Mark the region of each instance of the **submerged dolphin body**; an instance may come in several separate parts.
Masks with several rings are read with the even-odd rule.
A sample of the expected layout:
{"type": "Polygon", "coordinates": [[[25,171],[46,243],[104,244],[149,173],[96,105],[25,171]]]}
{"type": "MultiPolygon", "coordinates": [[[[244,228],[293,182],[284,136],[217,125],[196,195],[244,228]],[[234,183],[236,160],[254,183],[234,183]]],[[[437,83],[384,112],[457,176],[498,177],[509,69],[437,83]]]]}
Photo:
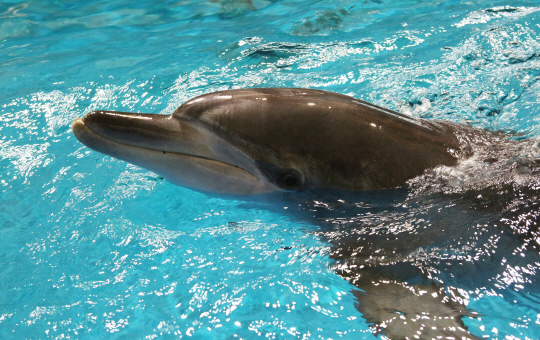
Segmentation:
{"type": "MultiPolygon", "coordinates": [[[[106,111],[94,111],[73,123],[74,134],[85,145],[95,150],[154,171],[173,183],[202,191],[230,194],[257,194],[278,191],[300,191],[304,189],[331,189],[361,191],[398,187],[429,169],[442,165],[453,166],[470,152],[461,140],[471,129],[449,122],[429,121],[409,117],[348,96],[319,90],[278,88],[231,90],[203,95],[187,101],[170,116],[106,111]]],[[[376,263],[372,269],[360,271],[363,266],[350,266],[347,272],[340,269],[335,271],[368,294],[354,293],[360,303],[359,309],[376,330],[394,339],[411,338],[429,328],[434,336],[440,335],[472,338],[460,318],[468,314],[464,306],[418,297],[414,290],[441,294],[441,288],[432,282],[404,287],[398,277],[395,289],[386,288],[382,294],[374,289],[391,277],[376,263]],[[423,315],[421,325],[415,323],[414,301],[421,304],[421,309],[436,316],[429,320],[423,315]],[[403,310],[402,323],[395,321],[385,329],[389,314],[396,315],[396,310],[403,310]],[[399,301],[410,301],[409,310],[397,305],[399,301]]],[[[333,246],[332,259],[342,259],[344,253],[351,264],[358,260],[359,237],[345,241],[323,235],[333,246]]],[[[389,253],[404,254],[416,247],[417,234],[409,241],[400,237],[400,251],[389,249],[389,253]]],[[[376,239],[373,248],[380,246],[376,239]]]]}
{"type": "Polygon", "coordinates": [[[174,183],[197,190],[229,194],[253,194],[284,190],[298,190],[312,188],[323,188],[357,190],[371,190],[396,187],[438,165],[455,165],[462,151],[454,132],[459,126],[450,122],[428,121],[409,117],[348,96],[319,90],[277,88],[231,90],[202,95],[186,102],[170,116],[104,111],[95,111],[73,123],[74,134],[85,145],[95,150],[154,171],[174,183]]]}

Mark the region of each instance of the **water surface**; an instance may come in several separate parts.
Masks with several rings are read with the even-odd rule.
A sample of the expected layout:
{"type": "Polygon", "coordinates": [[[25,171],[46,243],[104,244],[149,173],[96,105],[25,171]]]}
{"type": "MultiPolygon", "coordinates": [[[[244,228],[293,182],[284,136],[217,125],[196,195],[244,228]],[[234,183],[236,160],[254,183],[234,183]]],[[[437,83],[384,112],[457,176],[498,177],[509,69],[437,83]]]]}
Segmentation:
{"type": "MultiPolygon", "coordinates": [[[[104,1],[12,1],[0,3],[0,290],[0,338],[168,338],[371,339],[376,337],[358,306],[358,289],[338,274],[339,262],[330,243],[354,235],[412,235],[425,227],[434,233],[422,234],[420,245],[392,259],[374,261],[378,272],[390,277],[395,265],[421,269],[423,274],[395,281],[413,287],[421,280],[441,283],[444,294],[474,313],[461,319],[474,336],[495,339],[536,339],[540,331],[540,294],[538,290],[538,169],[531,161],[538,158],[540,83],[540,7],[536,1],[343,1],[214,0],[123,3],[104,1]],[[263,204],[210,196],[171,185],[152,173],[92,151],[78,143],[71,132],[71,121],[96,108],[167,114],[188,99],[204,93],[232,88],[284,86],[318,88],[351,95],[416,117],[446,119],[496,131],[506,131],[515,140],[526,139],[516,148],[505,143],[496,163],[484,162],[490,149],[455,168],[439,168],[411,182],[408,193],[387,202],[379,197],[360,197],[342,202],[332,197],[320,197],[320,214],[325,215],[324,204],[346,213],[330,214],[328,220],[309,218],[283,203],[263,204]],[[338,234],[320,234],[330,226],[338,234]],[[448,230],[436,239],[437,230],[448,230]]],[[[394,249],[376,239],[372,248],[394,249]]]]}

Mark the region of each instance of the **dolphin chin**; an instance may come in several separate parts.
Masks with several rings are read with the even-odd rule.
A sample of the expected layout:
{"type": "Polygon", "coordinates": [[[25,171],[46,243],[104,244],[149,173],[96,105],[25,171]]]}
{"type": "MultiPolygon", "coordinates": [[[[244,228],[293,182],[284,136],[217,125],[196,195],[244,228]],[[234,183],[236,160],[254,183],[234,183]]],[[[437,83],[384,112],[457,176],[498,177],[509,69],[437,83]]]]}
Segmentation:
{"type": "Polygon", "coordinates": [[[263,193],[276,189],[262,177],[251,164],[236,151],[220,141],[218,155],[211,147],[216,141],[205,134],[203,129],[195,128],[186,123],[173,125],[165,121],[166,117],[158,115],[145,115],[111,111],[97,111],[89,113],[85,118],[76,119],[72,126],[74,134],[81,143],[96,151],[131,163],[153,171],[175,184],[205,192],[241,195],[263,193]],[[168,130],[173,138],[163,138],[168,130]],[[167,129],[163,129],[163,122],[167,124],[167,129]]]}

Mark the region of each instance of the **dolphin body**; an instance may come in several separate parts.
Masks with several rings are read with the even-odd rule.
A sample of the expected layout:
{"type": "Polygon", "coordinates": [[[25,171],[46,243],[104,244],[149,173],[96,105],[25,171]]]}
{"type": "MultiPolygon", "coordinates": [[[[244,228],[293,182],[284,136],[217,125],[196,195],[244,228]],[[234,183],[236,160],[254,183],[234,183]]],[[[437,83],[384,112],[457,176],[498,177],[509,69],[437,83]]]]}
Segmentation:
{"type": "MultiPolygon", "coordinates": [[[[200,191],[236,195],[260,194],[273,192],[321,190],[371,191],[402,186],[410,179],[423,174],[425,170],[442,165],[452,166],[470,154],[470,148],[464,141],[472,129],[454,123],[413,118],[348,96],[320,90],[285,88],[258,88],[225,91],[207,94],[189,100],[169,116],[111,111],[95,111],[73,122],[73,131],[78,140],[92,149],[154,171],[173,183],[200,191]]],[[[362,291],[353,293],[359,302],[358,308],[377,333],[385,334],[390,339],[407,339],[419,334],[425,338],[441,336],[474,339],[460,318],[470,315],[462,304],[449,302],[442,287],[420,275],[421,285],[403,283],[419,269],[409,264],[399,266],[405,274],[388,271],[386,264],[375,264],[369,268],[358,265],[357,247],[372,247],[356,236],[348,240],[340,240],[322,233],[321,237],[332,243],[333,251],[330,257],[342,262],[335,271],[362,291]],[[433,293],[437,298],[429,299],[433,293]]],[[[417,247],[418,235],[411,235],[411,243],[400,237],[400,255],[417,247]]],[[[392,255],[395,242],[386,246],[392,255]]],[[[381,247],[379,240],[375,237],[374,249],[381,247]]],[[[315,212],[308,202],[306,210],[315,212]]]]}
{"type": "Polygon", "coordinates": [[[73,122],[73,132],[80,142],[97,151],[154,171],[173,183],[197,190],[225,194],[256,194],[282,190],[298,190],[315,188],[363,191],[396,187],[438,165],[454,165],[465,152],[454,132],[465,127],[449,122],[423,120],[403,115],[348,96],[320,90],[281,88],[262,88],[223,91],[199,96],[184,103],[170,116],[108,111],[95,111],[73,122]]]}

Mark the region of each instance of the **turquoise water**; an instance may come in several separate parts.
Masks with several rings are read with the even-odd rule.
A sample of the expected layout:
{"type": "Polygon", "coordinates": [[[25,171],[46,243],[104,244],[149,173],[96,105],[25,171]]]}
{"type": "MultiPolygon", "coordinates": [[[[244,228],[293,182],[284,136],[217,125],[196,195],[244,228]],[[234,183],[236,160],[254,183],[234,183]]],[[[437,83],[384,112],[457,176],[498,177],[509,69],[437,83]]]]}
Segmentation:
{"type": "Polygon", "coordinates": [[[346,217],[359,229],[375,226],[402,231],[426,221],[451,226],[453,242],[428,244],[393,262],[419,267],[477,316],[462,319],[474,336],[495,339],[538,339],[540,332],[540,293],[537,276],[540,265],[537,244],[538,176],[512,167],[512,159],[537,158],[540,129],[540,4],[536,1],[340,1],[216,0],[191,2],[8,1],[0,4],[0,337],[4,339],[41,338],[167,338],[372,339],[376,337],[357,306],[356,287],[336,273],[330,239],[316,232],[322,228],[317,219],[305,219],[279,205],[215,197],[171,185],[152,173],[92,151],[78,143],[71,132],[71,121],[96,108],[167,114],[188,99],[204,93],[231,88],[260,87],[305,87],[323,89],[350,95],[414,116],[450,120],[496,131],[507,131],[517,139],[527,138],[526,147],[513,149],[502,166],[487,167],[473,160],[454,169],[443,169],[411,182],[413,197],[396,211],[367,204],[350,216],[333,217],[338,225],[346,217]],[[509,185],[513,212],[501,215],[498,206],[491,210],[460,209],[459,201],[469,203],[466,189],[490,188],[500,183],[509,185]]]}

